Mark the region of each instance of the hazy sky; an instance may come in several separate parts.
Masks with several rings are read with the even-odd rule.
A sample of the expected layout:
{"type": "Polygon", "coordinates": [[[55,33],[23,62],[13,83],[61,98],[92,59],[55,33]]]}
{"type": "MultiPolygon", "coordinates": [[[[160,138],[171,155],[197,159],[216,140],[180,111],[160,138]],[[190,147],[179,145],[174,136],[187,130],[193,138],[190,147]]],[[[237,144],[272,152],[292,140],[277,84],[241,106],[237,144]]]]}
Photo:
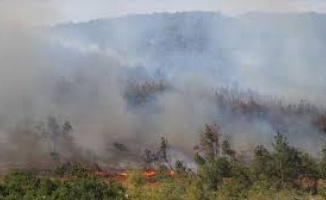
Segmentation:
{"type": "Polygon", "coordinates": [[[11,17],[19,18],[23,18],[34,24],[51,24],[59,22],[80,21],[84,21],[97,18],[111,17],[134,13],[147,13],[169,11],[167,12],[200,10],[205,11],[220,11],[226,14],[235,15],[252,11],[285,12],[326,12],[326,0],[0,0],[0,17],[5,14],[9,13],[11,17]]]}

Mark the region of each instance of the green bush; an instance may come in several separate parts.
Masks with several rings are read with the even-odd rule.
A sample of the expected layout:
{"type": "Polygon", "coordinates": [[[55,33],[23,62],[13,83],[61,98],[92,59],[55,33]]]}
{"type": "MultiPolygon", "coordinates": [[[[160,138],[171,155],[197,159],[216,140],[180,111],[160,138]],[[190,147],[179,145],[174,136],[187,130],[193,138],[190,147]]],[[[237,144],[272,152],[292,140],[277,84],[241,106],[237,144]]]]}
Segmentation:
{"type": "Polygon", "coordinates": [[[24,200],[39,199],[50,199],[57,200],[75,199],[96,200],[100,199],[117,200],[121,200],[125,199],[125,192],[124,188],[116,183],[109,183],[105,182],[93,177],[81,177],[73,178],[69,180],[63,182],[56,179],[44,178],[38,178],[30,172],[21,171],[11,173],[5,176],[0,186],[0,199],[20,199],[24,200]]]}

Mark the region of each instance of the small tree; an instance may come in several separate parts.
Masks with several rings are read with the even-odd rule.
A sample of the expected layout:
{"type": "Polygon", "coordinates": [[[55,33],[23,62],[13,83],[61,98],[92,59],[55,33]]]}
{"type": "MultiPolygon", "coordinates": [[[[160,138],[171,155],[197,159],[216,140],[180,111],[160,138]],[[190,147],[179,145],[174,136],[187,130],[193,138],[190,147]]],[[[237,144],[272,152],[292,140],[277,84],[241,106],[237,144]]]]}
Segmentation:
{"type": "Polygon", "coordinates": [[[61,139],[71,142],[72,138],[71,137],[71,133],[73,132],[73,128],[70,122],[69,121],[65,121],[63,125],[61,126],[55,117],[50,116],[47,120],[46,124],[41,123],[40,127],[44,138],[48,139],[51,145],[51,155],[56,156],[58,155],[57,148],[58,144],[59,144],[61,139]]]}
{"type": "Polygon", "coordinates": [[[254,179],[256,180],[267,179],[265,178],[271,179],[276,176],[276,174],[273,160],[271,153],[262,145],[260,145],[256,147],[254,151],[254,158],[251,164],[251,172],[253,176],[254,179]]]}
{"type": "Polygon", "coordinates": [[[221,131],[220,127],[215,124],[213,125],[207,125],[206,123],[204,130],[200,136],[200,143],[198,147],[199,152],[196,155],[195,159],[198,165],[198,173],[200,177],[202,182],[206,187],[210,189],[217,190],[217,186],[222,182],[224,178],[231,177],[232,172],[232,168],[231,164],[227,158],[228,157],[220,157],[221,153],[221,150],[228,154],[233,156],[236,153],[232,151],[230,146],[228,142],[226,142],[221,146],[220,142],[221,142],[222,131],[221,131]]]}
{"type": "Polygon", "coordinates": [[[205,164],[201,166],[200,167],[198,173],[200,177],[203,184],[208,188],[213,190],[217,190],[218,185],[222,182],[224,178],[227,178],[232,176],[232,167],[229,161],[224,157],[221,158],[213,159],[206,160],[205,164]]]}
{"type": "Polygon", "coordinates": [[[277,177],[281,186],[284,187],[289,185],[293,185],[297,180],[299,176],[299,170],[297,169],[300,169],[302,165],[302,161],[300,156],[300,152],[295,148],[290,146],[288,142],[286,137],[285,137],[279,132],[278,131],[275,137],[275,143],[273,144],[273,148],[274,150],[272,156],[277,177]]]}
{"type": "Polygon", "coordinates": [[[200,138],[200,143],[199,148],[200,152],[204,154],[205,157],[209,157],[216,158],[220,155],[220,138],[222,135],[222,133],[220,127],[215,124],[214,125],[210,125],[206,124],[203,132],[201,133],[200,138]]]}

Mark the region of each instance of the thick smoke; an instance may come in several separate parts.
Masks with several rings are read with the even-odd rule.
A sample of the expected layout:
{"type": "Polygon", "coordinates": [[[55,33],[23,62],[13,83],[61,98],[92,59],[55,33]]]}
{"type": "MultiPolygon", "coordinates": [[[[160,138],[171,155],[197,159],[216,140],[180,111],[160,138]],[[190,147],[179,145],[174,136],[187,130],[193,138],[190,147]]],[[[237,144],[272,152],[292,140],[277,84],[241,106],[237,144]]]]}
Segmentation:
{"type": "Polygon", "coordinates": [[[0,126],[2,143],[1,156],[2,161],[21,163],[53,162],[48,144],[40,135],[35,125],[45,122],[48,116],[55,116],[61,125],[65,120],[70,121],[74,129],[69,149],[64,145],[57,151],[68,159],[85,159],[89,161],[113,161],[124,160],[139,161],[139,156],[145,147],[151,147],[162,136],[166,137],[175,148],[190,155],[193,147],[197,142],[199,134],[206,123],[218,123],[239,152],[246,152],[261,142],[269,146],[277,129],[283,131],[295,145],[300,146],[314,153],[318,152],[325,138],[311,122],[317,113],[313,111],[297,113],[297,108],[286,111],[286,104],[279,105],[272,99],[274,95],[283,96],[288,101],[298,101],[302,98],[310,100],[319,106],[324,106],[322,101],[325,97],[321,89],[326,85],[321,77],[323,58],[314,59],[315,70],[308,70],[315,45],[310,43],[312,33],[305,32],[298,40],[291,38],[298,34],[285,28],[280,37],[273,26],[280,26],[278,21],[268,26],[252,22],[252,16],[243,16],[238,18],[230,18],[214,13],[180,13],[178,14],[160,14],[152,16],[136,16],[112,20],[107,23],[94,22],[78,25],[64,25],[47,29],[33,29],[28,26],[15,26],[11,23],[2,23],[0,27],[4,31],[0,38],[0,126]],[[130,153],[119,152],[112,146],[116,142],[127,144],[130,153]],[[238,89],[227,89],[225,94],[221,88],[238,85],[238,89]],[[262,94],[243,92],[250,88],[262,94]],[[265,33],[270,40],[259,37],[265,33]],[[267,107],[256,111],[255,108],[263,106],[267,107]],[[238,36],[244,33],[245,39],[238,36]],[[259,102],[258,106],[252,102],[259,102]]]}
{"type": "MultiPolygon", "coordinates": [[[[155,101],[150,101],[137,110],[136,125],[141,128],[139,132],[149,138],[158,135],[167,135],[180,146],[188,148],[194,143],[204,123],[216,122],[220,124],[225,132],[231,136],[239,150],[253,148],[257,143],[270,144],[276,131],[281,130],[295,144],[317,153],[325,138],[311,122],[316,115],[316,111],[308,111],[303,114],[296,114],[296,108],[287,115],[283,110],[287,107],[286,102],[300,106],[302,99],[316,105],[318,112],[322,112],[325,97],[323,91],[325,84],[323,77],[324,52],[322,45],[325,40],[322,34],[323,15],[306,13],[302,14],[275,14],[253,13],[232,18],[216,13],[191,12],[186,13],[143,15],[124,17],[118,19],[93,21],[88,23],[64,25],[52,30],[58,35],[62,44],[71,44],[76,48],[92,46],[101,51],[115,52],[127,67],[128,74],[139,78],[148,76],[154,79],[163,79],[174,88],[156,96],[155,101]],[[248,103],[251,97],[269,108],[268,114],[253,116],[240,113],[234,114],[232,110],[234,106],[230,103],[221,107],[217,106],[219,99],[215,99],[215,89],[228,86],[244,91],[251,90],[255,92],[239,92],[235,89],[229,97],[248,103]],[[188,142],[183,142],[186,138],[188,142]]],[[[309,103],[303,102],[303,107],[309,107],[309,103]]]]}
{"type": "MultiPolygon", "coordinates": [[[[35,13],[29,12],[24,9],[25,3],[18,4],[10,1],[2,1],[0,4],[0,69],[0,94],[1,98],[0,105],[0,124],[1,152],[0,154],[1,166],[0,170],[15,167],[36,166],[43,162],[47,164],[50,159],[42,145],[41,139],[40,135],[35,134],[33,122],[34,118],[41,118],[52,105],[46,103],[48,96],[48,88],[52,88],[53,78],[50,65],[41,55],[41,44],[39,40],[37,30],[31,28],[35,25],[31,19],[35,17],[35,13]],[[15,10],[20,12],[13,12],[15,10]]],[[[44,14],[44,19],[48,17],[53,18],[49,12],[48,15],[44,14]]]]}

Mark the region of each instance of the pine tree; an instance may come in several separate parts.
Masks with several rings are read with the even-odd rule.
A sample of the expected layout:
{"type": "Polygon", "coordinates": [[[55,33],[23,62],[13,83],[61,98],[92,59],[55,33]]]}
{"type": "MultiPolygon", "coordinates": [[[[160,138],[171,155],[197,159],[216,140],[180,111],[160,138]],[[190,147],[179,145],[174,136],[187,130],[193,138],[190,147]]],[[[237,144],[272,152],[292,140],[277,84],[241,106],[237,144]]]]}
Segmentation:
{"type": "Polygon", "coordinates": [[[204,154],[204,158],[205,157],[217,158],[220,154],[220,149],[221,147],[220,142],[220,138],[222,135],[222,133],[220,127],[215,124],[214,125],[210,125],[206,124],[205,127],[204,131],[202,132],[200,136],[200,140],[199,151],[204,154]]]}
{"type": "Polygon", "coordinates": [[[285,187],[289,185],[293,185],[298,178],[299,177],[299,173],[298,169],[300,169],[302,165],[302,162],[299,151],[295,148],[289,145],[287,138],[283,136],[280,132],[277,132],[277,134],[275,137],[275,142],[273,145],[274,150],[272,156],[274,163],[273,167],[274,166],[276,170],[278,181],[279,179],[280,186],[285,187]]]}
{"type": "Polygon", "coordinates": [[[275,169],[273,166],[274,163],[273,162],[271,153],[262,145],[259,145],[255,148],[254,153],[254,159],[252,162],[251,170],[253,175],[256,180],[258,180],[262,178],[271,178],[275,177],[275,169]]]}
{"type": "Polygon", "coordinates": [[[51,146],[51,155],[55,157],[59,156],[58,155],[58,145],[63,141],[67,142],[70,144],[72,140],[71,133],[73,132],[73,128],[70,122],[69,121],[65,121],[65,123],[61,126],[55,117],[50,116],[49,118],[48,116],[46,123],[41,123],[40,127],[43,137],[47,139],[50,142],[51,146]]]}

